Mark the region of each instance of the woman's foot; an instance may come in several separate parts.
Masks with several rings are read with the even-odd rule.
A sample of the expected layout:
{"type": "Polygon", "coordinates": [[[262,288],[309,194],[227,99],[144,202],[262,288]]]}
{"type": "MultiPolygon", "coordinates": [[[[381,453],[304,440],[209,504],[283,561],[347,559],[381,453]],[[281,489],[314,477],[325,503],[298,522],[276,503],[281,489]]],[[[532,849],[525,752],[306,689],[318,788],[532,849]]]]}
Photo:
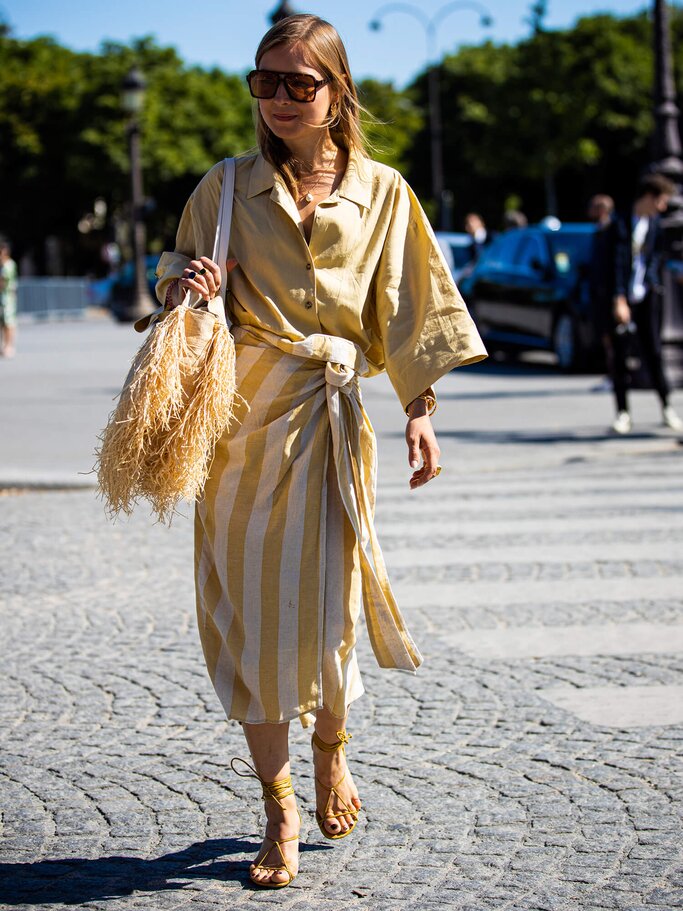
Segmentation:
{"type": "Polygon", "coordinates": [[[257,857],[250,867],[250,878],[255,884],[272,887],[288,885],[297,875],[299,866],[298,857],[298,838],[300,826],[300,819],[294,794],[280,799],[281,806],[273,800],[266,801],[265,807],[267,819],[266,833],[257,857]]]}
{"type": "Polygon", "coordinates": [[[326,833],[333,838],[342,837],[354,827],[361,804],[358,793],[348,769],[344,750],[341,746],[336,750],[331,752],[318,748],[314,738],[313,749],[316,795],[316,809],[326,833]]]}

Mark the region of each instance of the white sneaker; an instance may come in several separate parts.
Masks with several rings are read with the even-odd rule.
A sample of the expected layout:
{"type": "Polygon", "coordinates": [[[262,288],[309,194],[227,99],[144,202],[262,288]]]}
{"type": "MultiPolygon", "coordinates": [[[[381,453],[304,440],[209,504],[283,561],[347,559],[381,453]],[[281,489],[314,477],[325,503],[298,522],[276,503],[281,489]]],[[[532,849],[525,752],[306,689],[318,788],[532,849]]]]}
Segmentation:
{"type": "Polygon", "coordinates": [[[626,411],[619,411],[612,425],[612,430],[616,433],[622,435],[628,434],[632,428],[632,422],[630,414],[626,411]]]}
{"type": "Polygon", "coordinates": [[[664,425],[673,430],[678,431],[683,431],[683,421],[674,410],[672,406],[668,405],[662,409],[662,417],[664,425]]]}

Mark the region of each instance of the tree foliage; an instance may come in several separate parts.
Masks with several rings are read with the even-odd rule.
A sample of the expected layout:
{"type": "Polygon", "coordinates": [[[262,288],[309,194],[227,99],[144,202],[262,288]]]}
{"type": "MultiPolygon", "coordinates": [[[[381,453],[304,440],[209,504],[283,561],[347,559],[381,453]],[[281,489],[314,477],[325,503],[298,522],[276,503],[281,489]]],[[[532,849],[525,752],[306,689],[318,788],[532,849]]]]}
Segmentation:
{"type": "MultiPolygon", "coordinates": [[[[539,31],[514,46],[486,43],[476,47],[463,47],[457,54],[446,57],[441,68],[441,88],[444,117],[444,155],[447,186],[454,191],[459,211],[482,209],[494,223],[500,218],[506,196],[521,196],[532,217],[541,217],[554,207],[563,218],[583,218],[587,196],[596,191],[612,193],[621,203],[629,196],[638,173],[648,161],[653,124],[652,113],[653,56],[651,23],[645,14],[622,19],[606,14],[581,18],[571,30],[539,31]]],[[[428,137],[423,131],[414,147],[412,176],[423,194],[428,194],[428,137]]],[[[414,85],[421,103],[426,105],[426,78],[423,74],[414,85]]],[[[683,65],[679,49],[676,71],[680,85],[683,65]]],[[[679,16],[674,23],[674,36],[683,32],[679,16]]]]}
{"type": "Polygon", "coordinates": [[[367,112],[363,119],[367,141],[371,155],[377,160],[403,171],[407,169],[412,145],[419,130],[423,127],[425,120],[424,112],[416,104],[411,91],[400,92],[390,83],[367,79],[358,84],[360,99],[367,112]]]}
{"type": "MultiPolygon", "coordinates": [[[[70,271],[91,268],[92,252],[115,223],[126,219],[130,175],[127,142],[127,117],[120,102],[123,78],[135,63],[142,69],[148,84],[141,124],[145,191],[153,202],[148,219],[151,249],[168,243],[183,203],[204,172],[220,158],[249,149],[254,143],[252,104],[243,76],[185,65],[174,49],[158,46],[150,36],[128,44],[104,43],[98,53],[75,53],[49,38],[18,41],[0,21],[0,232],[11,236],[19,250],[35,249],[39,265],[46,236],[59,236],[70,271]],[[92,238],[78,234],[77,226],[99,196],[107,202],[108,221],[92,238]]],[[[531,219],[542,217],[553,207],[563,219],[582,218],[588,196],[600,190],[626,202],[637,176],[651,155],[653,58],[651,21],[645,13],[621,19],[607,14],[585,16],[569,29],[551,30],[545,26],[546,2],[530,3],[530,35],[516,44],[467,46],[444,58],[439,70],[443,118],[445,186],[454,193],[457,216],[478,209],[495,226],[509,198],[520,198],[531,219]]],[[[361,101],[370,113],[365,127],[375,157],[403,171],[426,202],[431,195],[426,76],[424,72],[405,91],[373,79],[360,83],[361,101]]],[[[683,14],[672,9],[672,41],[678,85],[683,84],[683,14]]]]}
{"type": "Polygon", "coordinates": [[[155,202],[150,218],[151,238],[157,241],[170,230],[171,218],[203,174],[220,158],[242,151],[254,144],[250,97],[241,77],[185,66],[173,49],[157,47],[150,37],[137,40],[130,46],[106,42],[99,54],[75,53],[44,37],[24,42],[0,35],[0,172],[2,176],[2,211],[0,229],[10,235],[19,247],[34,248],[40,261],[42,239],[57,234],[66,246],[67,264],[76,269],[83,266],[77,252],[87,244],[75,229],[82,216],[92,210],[95,198],[104,197],[110,214],[119,219],[125,218],[129,189],[128,119],[121,102],[122,83],[131,66],[139,64],[148,83],[141,120],[143,169],[146,194],[155,202]]]}

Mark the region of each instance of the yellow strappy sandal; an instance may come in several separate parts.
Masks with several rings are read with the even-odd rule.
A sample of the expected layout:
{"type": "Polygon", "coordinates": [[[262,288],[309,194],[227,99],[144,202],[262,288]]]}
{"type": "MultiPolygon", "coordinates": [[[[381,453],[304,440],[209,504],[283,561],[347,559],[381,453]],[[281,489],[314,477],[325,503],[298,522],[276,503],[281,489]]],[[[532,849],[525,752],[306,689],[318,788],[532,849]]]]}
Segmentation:
{"type": "MultiPolygon", "coordinates": [[[[254,862],[250,873],[250,878],[253,883],[264,888],[283,888],[290,885],[296,877],[288,865],[281,846],[286,843],[299,840],[299,835],[279,840],[275,840],[265,834],[265,839],[272,843],[257,858],[254,862]],[[270,871],[279,871],[287,873],[289,880],[282,882],[261,882],[254,879],[252,874],[259,869],[270,871]],[[278,864],[268,864],[264,863],[275,848],[279,854],[282,862],[278,864]]],[[[231,759],[231,767],[234,773],[242,777],[249,777],[257,779],[262,787],[263,801],[273,800],[283,809],[282,799],[295,793],[290,776],[271,782],[265,782],[251,765],[240,757],[231,759]],[[235,766],[236,761],[242,763],[250,771],[241,773],[235,766]]],[[[297,808],[300,821],[301,816],[297,808]]]]}
{"type": "MultiPolygon", "coordinates": [[[[332,788],[322,784],[316,776],[316,782],[329,793],[323,816],[316,810],[316,820],[323,836],[331,840],[339,840],[349,835],[354,830],[358,818],[359,810],[354,805],[349,806],[339,793],[337,789],[346,776],[346,772],[332,788]],[[336,819],[343,816],[353,816],[354,822],[347,831],[341,831],[336,834],[332,834],[323,826],[326,820],[336,819]],[[344,809],[337,813],[330,812],[333,794],[344,809]]],[[[338,740],[332,744],[325,743],[314,731],[312,738],[312,744],[322,751],[330,753],[340,750],[345,751],[345,746],[353,736],[345,731],[337,731],[338,740]]]]}

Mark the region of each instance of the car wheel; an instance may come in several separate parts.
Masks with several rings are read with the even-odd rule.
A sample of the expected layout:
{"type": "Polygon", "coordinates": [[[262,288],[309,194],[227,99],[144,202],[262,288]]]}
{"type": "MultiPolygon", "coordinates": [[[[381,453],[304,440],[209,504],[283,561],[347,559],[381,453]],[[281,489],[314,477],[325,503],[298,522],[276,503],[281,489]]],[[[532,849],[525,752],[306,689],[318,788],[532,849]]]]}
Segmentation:
{"type": "Polygon", "coordinates": [[[559,368],[569,371],[575,369],[578,364],[578,345],[576,325],[575,321],[569,313],[562,313],[557,318],[553,332],[553,349],[556,355],[559,368]]]}

